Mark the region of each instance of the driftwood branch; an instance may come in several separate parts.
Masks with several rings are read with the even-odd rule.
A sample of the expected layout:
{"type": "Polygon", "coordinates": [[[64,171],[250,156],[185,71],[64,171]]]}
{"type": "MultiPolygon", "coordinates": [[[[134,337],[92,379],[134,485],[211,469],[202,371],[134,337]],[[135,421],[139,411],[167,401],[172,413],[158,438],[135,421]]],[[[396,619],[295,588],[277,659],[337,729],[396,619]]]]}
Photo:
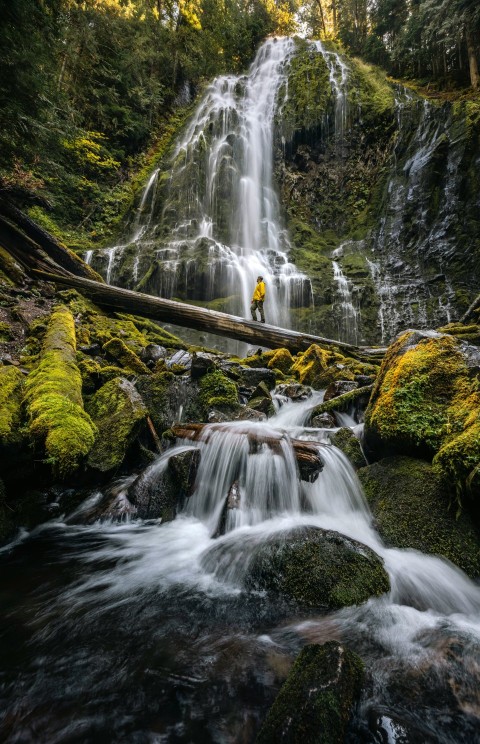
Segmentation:
{"type": "Polygon", "coordinates": [[[480,293],[475,299],[461,318],[459,322],[464,325],[468,319],[476,309],[480,309],[480,293]]]}
{"type": "Polygon", "coordinates": [[[125,312],[184,327],[235,339],[255,345],[271,348],[287,348],[293,353],[304,351],[314,344],[325,347],[334,347],[346,355],[361,359],[375,360],[383,357],[386,349],[359,347],[338,341],[285,329],[206,309],[184,303],[164,299],[78,277],[68,276],[60,276],[40,271],[33,272],[38,278],[75,288],[92,299],[97,304],[110,310],[125,312]]]}
{"type": "MultiPolygon", "coordinates": [[[[246,436],[251,452],[255,452],[262,445],[267,445],[275,454],[281,454],[284,437],[280,433],[277,437],[272,434],[266,434],[259,429],[245,425],[244,429],[230,427],[226,424],[178,424],[172,427],[172,431],[177,438],[193,441],[202,441],[207,442],[215,432],[222,431],[236,433],[246,436]]],[[[298,465],[301,479],[311,482],[315,481],[324,466],[319,450],[322,445],[318,443],[294,439],[290,439],[298,465]]]]}

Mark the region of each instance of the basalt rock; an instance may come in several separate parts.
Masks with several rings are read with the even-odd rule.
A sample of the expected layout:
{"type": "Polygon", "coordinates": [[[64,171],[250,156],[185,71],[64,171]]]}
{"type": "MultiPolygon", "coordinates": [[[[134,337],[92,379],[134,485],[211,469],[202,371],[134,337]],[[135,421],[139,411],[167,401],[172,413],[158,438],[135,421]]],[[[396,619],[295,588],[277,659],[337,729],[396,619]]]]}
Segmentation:
{"type": "Polygon", "coordinates": [[[381,595],[389,590],[389,580],[380,558],[368,547],[339,533],[314,527],[298,527],[286,532],[276,533],[253,549],[245,578],[246,588],[281,596],[301,606],[332,609],[365,602],[371,597],[381,595]]]}
{"type": "Polygon", "coordinates": [[[329,429],[334,428],[337,426],[334,416],[331,414],[326,412],[315,416],[313,416],[310,422],[310,426],[317,428],[325,428],[329,429]]]}
{"type": "Polygon", "coordinates": [[[266,718],[256,740],[256,744],[296,744],[300,742],[304,744],[343,744],[354,707],[360,696],[364,673],[363,663],[359,656],[336,641],[329,641],[323,645],[313,644],[305,646],[297,658],[290,672],[266,718]]]}
{"type": "Polygon", "coordinates": [[[331,440],[332,444],[337,447],[346,455],[353,467],[357,470],[366,466],[367,465],[367,461],[363,452],[360,442],[349,427],[341,427],[333,436],[331,440]]]}
{"type": "Polygon", "coordinates": [[[338,380],[329,384],[325,392],[323,400],[326,402],[330,400],[338,397],[355,389],[359,387],[357,381],[343,380],[338,380]]]}
{"type": "Polygon", "coordinates": [[[244,386],[248,388],[256,388],[263,381],[269,390],[272,390],[275,386],[276,382],[275,373],[271,370],[267,368],[255,368],[241,367],[239,370],[239,379],[244,386]]]}

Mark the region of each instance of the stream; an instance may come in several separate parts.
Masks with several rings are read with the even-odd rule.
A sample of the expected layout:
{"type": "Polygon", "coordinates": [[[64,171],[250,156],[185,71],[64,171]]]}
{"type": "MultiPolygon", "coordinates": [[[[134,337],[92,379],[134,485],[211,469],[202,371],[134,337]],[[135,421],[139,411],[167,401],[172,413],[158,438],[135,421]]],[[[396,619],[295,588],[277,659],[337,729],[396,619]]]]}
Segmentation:
{"type": "MultiPolygon", "coordinates": [[[[322,398],[316,393],[304,402],[277,402],[277,414],[266,423],[247,423],[261,433],[281,435],[282,447],[274,452],[266,447],[249,453],[240,423],[193,445],[202,451],[194,491],[175,520],[169,523],[131,519],[81,524],[81,510],[22,534],[1,552],[1,709],[0,740],[8,743],[33,742],[252,743],[294,659],[304,644],[339,639],[363,658],[367,673],[361,701],[350,727],[347,742],[407,743],[480,741],[480,707],[478,697],[480,677],[480,588],[449,562],[413,551],[385,548],[376,532],[357,477],[344,455],[329,443],[329,431],[305,427],[309,412],[322,398]],[[382,557],[391,580],[391,593],[364,604],[329,613],[297,611],[277,599],[245,589],[241,581],[255,547],[275,532],[306,524],[337,531],[369,546],[382,557]],[[298,479],[290,437],[320,442],[324,469],[313,484],[298,479]],[[212,538],[233,474],[238,480],[241,497],[223,536],[212,538]]],[[[154,480],[176,447],[161,455],[143,476],[154,480]]]]}

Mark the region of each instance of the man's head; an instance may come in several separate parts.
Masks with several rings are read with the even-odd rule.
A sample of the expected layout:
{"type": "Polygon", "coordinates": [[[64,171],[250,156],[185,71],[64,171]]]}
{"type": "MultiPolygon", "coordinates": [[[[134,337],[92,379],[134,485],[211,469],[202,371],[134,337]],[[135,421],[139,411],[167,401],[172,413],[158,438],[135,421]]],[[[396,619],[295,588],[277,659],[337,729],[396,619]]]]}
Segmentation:
{"type": "Polygon", "coordinates": [[[257,282],[263,281],[263,277],[262,276],[258,276],[257,278],[257,282]]]}

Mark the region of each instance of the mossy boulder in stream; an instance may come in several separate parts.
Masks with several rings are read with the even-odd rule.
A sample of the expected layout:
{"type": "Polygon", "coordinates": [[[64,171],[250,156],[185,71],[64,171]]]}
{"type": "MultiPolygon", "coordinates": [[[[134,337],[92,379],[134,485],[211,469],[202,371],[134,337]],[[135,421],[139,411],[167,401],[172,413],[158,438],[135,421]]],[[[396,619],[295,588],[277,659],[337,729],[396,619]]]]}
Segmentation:
{"type": "Polygon", "coordinates": [[[330,641],[322,645],[311,644],[304,647],[295,662],[273,705],[270,710],[256,740],[256,744],[343,744],[353,709],[360,696],[364,674],[363,662],[356,654],[337,642],[330,641]]]}
{"type": "Polygon", "coordinates": [[[429,463],[409,457],[389,457],[357,471],[369,505],[372,510],[380,536],[390,547],[411,548],[448,558],[473,578],[480,575],[480,537],[468,514],[464,512],[456,519],[450,491],[441,477],[436,474],[429,463]]]}
{"type": "Polygon", "coordinates": [[[130,445],[138,432],[139,424],[146,418],[147,410],[139,394],[132,383],[125,378],[119,377],[108,382],[100,388],[89,402],[88,411],[98,429],[98,436],[88,458],[88,464],[93,468],[102,472],[108,472],[120,466],[130,445]]]}
{"type": "Polygon", "coordinates": [[[34,440],[44,447],[48,460],[59,475],[64,476],[75,469],[92,448],[97,430],[90,417],[83,408],[81,375],[75,360],[76,342],[74,320],[70,311],[64,305],[55,309],[50,318],[44,340],[39,363],[27,378],[25,386],[26,392],[25,399],[29,420],[29,431],[34,440]]]}
{"type": "Polygon", "coordinates": [[[370,548],[337,532],[311,526],[294,528],[286,532],[277,533],[255,547],[248,566],[245,581],[248,588],[279,595],[302,606],[334,609],[365,602],[371,597],[383,594],[390,589],[389,579],[381,560],[370,548]]]}

